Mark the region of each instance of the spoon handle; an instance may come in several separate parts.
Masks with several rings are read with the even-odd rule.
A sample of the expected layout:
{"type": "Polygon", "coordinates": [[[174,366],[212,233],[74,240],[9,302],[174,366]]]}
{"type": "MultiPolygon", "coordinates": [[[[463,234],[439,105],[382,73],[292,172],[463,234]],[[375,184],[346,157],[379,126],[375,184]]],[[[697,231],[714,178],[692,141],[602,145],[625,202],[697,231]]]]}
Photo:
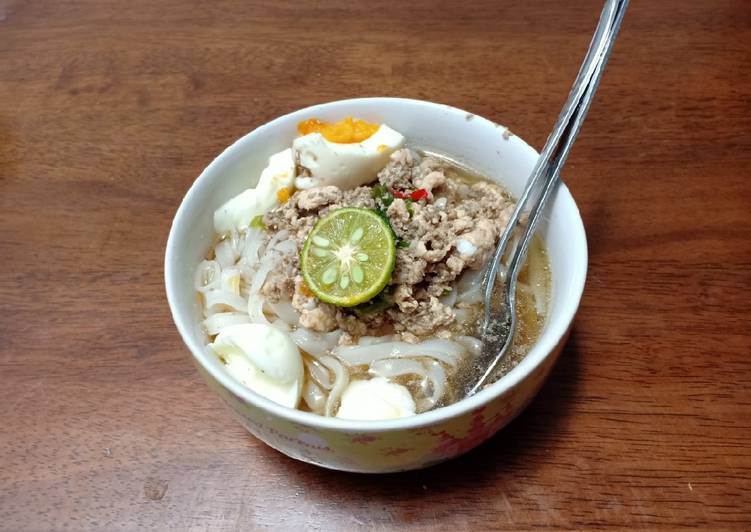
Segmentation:
{"type": "Polygon", "coordinates": [[[510,219],[502,234],[490,265],[484,279],[484,303],[483,330],[487,330],[492,320],[492,298],[496,279],[505,257],[508,257],[504,279],[509,314],[501,318],[511,322],[505,342],[482,377],[470,390],[470,395],[482,388],[512,342],[516,324],[515,311],[515,291],[518,272],[524,262],[530,241],[545,209],[546,204],[560,179],[560,173],[583,122],[595,93],[622,22],[629,0],[606,0],[599,22],[584,60],[556,124],[546,142],[524,190],[510,219]],[[523,230],[521,238],[514,242],[511,237],[518,227],[523,230]],[[513,242],[513,253],[507,253],[509,246],[513,242]],[[521,220],[526,213],[526,224],[521,220]]]}
{"type": "Polygon", "coordinates": [[[543,212],[550,194],[560,180],[560,170],[564,164],[577,136],[599,84],[607,60],[611,52],[629,0],[607,0],[598,25],[589,48],[573,86],[556,124],[547,141],[532,173],[531,178],[504,233],[509,233],[504,240],[508,241],[524,212],[528,213],[526,229],[509,264],[509,272],[517,270],[523,264],[529,241],[543,212]]]}

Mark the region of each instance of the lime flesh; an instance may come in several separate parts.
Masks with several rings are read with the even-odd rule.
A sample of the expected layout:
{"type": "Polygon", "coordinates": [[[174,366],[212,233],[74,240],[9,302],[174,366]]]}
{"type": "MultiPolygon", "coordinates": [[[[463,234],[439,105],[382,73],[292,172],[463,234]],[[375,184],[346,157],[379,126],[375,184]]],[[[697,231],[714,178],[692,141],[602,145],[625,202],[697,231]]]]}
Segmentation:
{"type": "Polygon", "coordinates": [[[308,235],[300,257],[301,271],[308,287],[319,300],[342,307],[350,307],[366,302],[378,294],[390,280],[396,257],[395,237],[387,221],[374,211],[360,208],[343,208],[332,211],[318,221],[308,235]]]}

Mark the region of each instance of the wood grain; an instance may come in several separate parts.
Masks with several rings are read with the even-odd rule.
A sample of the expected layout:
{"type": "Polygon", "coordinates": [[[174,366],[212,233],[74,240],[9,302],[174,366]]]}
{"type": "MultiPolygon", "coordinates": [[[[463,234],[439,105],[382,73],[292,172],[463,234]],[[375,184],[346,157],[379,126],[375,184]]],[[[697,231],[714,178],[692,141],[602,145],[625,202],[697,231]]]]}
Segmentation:
{"type": "Polygon", "coordinates": [[[591,258],[588,283],[572,339],[547,386],[524,414],[484,446],[448,464],[409,474],[371,477],[326,471],[287,459],[245,434],[199,379],[170,319],[162,283],[163,252],[171,218],[184,192],[206,164],[234,139],[277,115],[313,103],[363,95],[396,95],[444,102],[496,120],[540,148],[573,79],[599,13],[600,1],[511,0],[500,2],[301,2],[67,1],[14,0],[0,6],[0,257],[0,527],[7,529],[195,530],[274,529],[279,530],[629,528],[748,529],[751,525],[751,182],[751,8],[747,0],[634,2],[566,174],[587,226],[591,258]]]}

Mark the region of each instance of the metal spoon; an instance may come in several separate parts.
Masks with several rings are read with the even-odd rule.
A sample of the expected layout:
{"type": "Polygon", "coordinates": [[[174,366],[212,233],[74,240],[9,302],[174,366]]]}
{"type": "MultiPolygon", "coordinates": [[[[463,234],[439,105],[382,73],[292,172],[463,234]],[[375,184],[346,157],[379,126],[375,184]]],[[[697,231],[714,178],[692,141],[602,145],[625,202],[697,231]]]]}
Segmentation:
{"type": "Polygon", "coordinates": [[[495,373],[497,366],[512,345],[516,326],[515,303],[515,292],[518,273],[525,260],[530,240],[552,194],[560,180],[559,173],[575,140],[596,91],[606,63],[612,49],[628,4],[628,0],[606,0],[599,22],[580,70],[556,124],[546,143],[508,224],[501,236],[493,258],[487,269],[483,280],[484,300],[484,311],[479,333],[483,345],[480,356],[483,363],[476,366],[485,370],[477,379],[470,381],[466,395],[471,396],[484,387],[495,373]],[[494,298],[496,279],[500,273],[504,284],[502,297],[494,298]],[[519,239],[512,239],[513,234],[523,234],[519,239]]]}

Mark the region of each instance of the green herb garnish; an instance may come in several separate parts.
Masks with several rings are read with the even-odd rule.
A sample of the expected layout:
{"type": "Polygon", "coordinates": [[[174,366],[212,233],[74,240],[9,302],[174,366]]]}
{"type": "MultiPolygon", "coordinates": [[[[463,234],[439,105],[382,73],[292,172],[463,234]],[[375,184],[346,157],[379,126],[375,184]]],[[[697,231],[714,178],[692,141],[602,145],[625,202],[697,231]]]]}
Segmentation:
{"type": "Polygon", "coordinates": [[[408,198],[404,200],[406,205],[406,209],[408,212],[410,218],[412,218],[414,214],[414,210],[413,206],[414,200],[408,198]]]}
{"type": "Polygon", "coordinates": [[[250,227],[261,230],[266,230],[267,228],[263,221],[263,215],[258,215],[254,217],[250,223],[250,227]]]}
{"type": "Polygon", "coordinates": [[[381,184],[378,184],[373,187],[371,192],[373,197],[380,207],[385,210],[393,203],[394,197],[392,193],[388,189],[388,188],[381,184]]]}
{"type": "Polygon", "coordinates": [[[394,304],[393,295],[393,286],[387,286],[380,292],[370,300],[367,302],[351,308],[358,316],[370,315],[385,310],[394,304]]]}

